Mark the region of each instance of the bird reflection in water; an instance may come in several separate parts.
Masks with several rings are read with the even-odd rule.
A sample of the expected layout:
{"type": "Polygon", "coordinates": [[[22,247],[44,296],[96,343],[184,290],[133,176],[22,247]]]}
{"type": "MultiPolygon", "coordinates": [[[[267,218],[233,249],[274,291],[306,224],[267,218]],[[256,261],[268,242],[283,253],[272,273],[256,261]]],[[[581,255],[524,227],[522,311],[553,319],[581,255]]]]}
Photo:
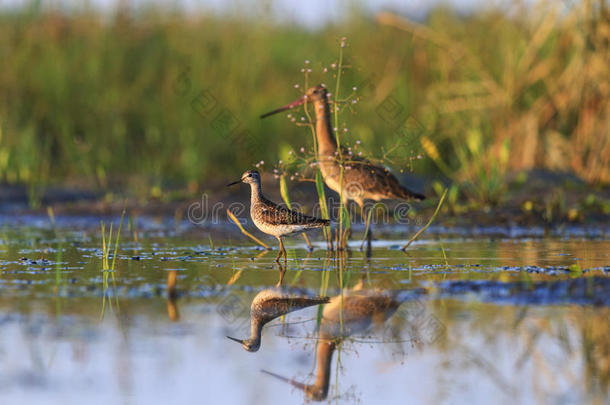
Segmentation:
{"type": "Polygon", "coordinates": [[[251,336],[243,340],[228,336],[228,338],[241,344],[244,349],[250,352],[255,352],[259,350],[261,343],[261,335],[264,325],[283,315],[312,306],[330,302],[328,297],[312,296],[301,290],[295,289],[282,288],[281,285],[285,271],[279,263],[280,273],[280,280],[275,288],[270,288],[260,291],[254,298],[251,304],[251,309],[250,313],[251,321],[251,336]]]}
{"type": "Polygon", "coordinates": [[[335,350],[345,338],[364,332],[372,326],[378,327],[384,324],[395,312],[404,300],[398,298],[398,294],[385,290],[368,290],[362,289],[362,283],[358,283],[353,289],[331,298],[329,302],[324,308],[321,321],[316,349],[316,361],[317,367],[315,380],[313,384],[306,384],[265,370],[261,370],[304,391],[307,398],[312,400],[321,401],[327,398],[329,387],[332,357],[335,350]]]}

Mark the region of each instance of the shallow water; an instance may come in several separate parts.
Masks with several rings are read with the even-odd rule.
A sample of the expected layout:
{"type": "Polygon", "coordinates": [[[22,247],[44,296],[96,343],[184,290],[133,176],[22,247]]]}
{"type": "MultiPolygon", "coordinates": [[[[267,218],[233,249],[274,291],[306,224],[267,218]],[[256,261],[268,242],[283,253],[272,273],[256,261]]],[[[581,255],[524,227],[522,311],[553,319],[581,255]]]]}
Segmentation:
{"type": "Polygon", "coordinates": [[[330,296],[330,304],[304,308],[273,319],[263,329],[260,349],[252,354],[224,336],[244,338],[250,335],[250,304],[257,294],[275,287],[280,275],[273,251],[266,253],[250,245],[240,234],[232,232],[193,232],[162,225],[134,233],[124,228],[114,272],[102,272],[101,231],[84,225],[75,230],[5,223],[0,232],[0,403],[124,403],[208,403],[211,398],[229,403],[306,402],[307,396],[339,403],[489,403],[490,398],[499,403],[607,403],[610,396],[610,241],[603,237],[585,238],[577,231],[565,237],[508,238],[481,231],[478,237],[449,236],[418,241],[406,254],[397,249],[404,241],[389,239],[376,241],[369,255],[358,250],[356,241],[350,253],[334,258],[319,248],[308,254],[300,238],[289,239],[289,259],[280,292],[291,297],[330,296]],[[260,370],[285,377],[285,381],[260,370]],[[338,307],[337,319],[330,313],[338,307]]]}

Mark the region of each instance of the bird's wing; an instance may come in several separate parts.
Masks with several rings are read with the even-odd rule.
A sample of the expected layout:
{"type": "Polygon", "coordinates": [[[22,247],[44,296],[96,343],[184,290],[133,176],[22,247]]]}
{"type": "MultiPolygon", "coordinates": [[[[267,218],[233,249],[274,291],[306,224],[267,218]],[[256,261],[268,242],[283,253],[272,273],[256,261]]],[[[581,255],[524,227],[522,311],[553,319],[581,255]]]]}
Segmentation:
{"type": "Polygon", "coordinates": [[[300,213],[278,205],[268,200],[265,203],[265,207],[262,211],[262,219],[266,222],[282,225],[290,225],[311,224],[319,222],[323,220],[300,213]]]}
{"type": "Polygon", "coordinates": [[[272,319],[296,310],[324,303],[328,303],[329,299],[328,297],[302,297],[296,296],[294,297],[284,297],[280,298],[278,297],[267,300],[262,304],[259,310],[260,315],[272,319]]]}
{"type": "Polygon", "coordinates": [[[344,174],[344,185],[356,184],[360,184],[363,189],[375,193],[383,194],[389,198],[411,199],[422,200],[426,197],[422,195],[414,192],[401,185],[397,178],[386,168],[380,165],[375,164],[364,158],[357,156],[348,156],[344,158],[346,159],[344,174]]]}

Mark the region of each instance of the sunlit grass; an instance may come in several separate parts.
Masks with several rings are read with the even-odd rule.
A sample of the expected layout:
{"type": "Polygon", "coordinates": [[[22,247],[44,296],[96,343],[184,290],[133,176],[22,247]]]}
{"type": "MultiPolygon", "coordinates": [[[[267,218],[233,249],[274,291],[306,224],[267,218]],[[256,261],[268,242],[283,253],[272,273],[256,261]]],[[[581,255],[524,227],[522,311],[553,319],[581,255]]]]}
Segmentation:
{"type": "Polygon", "coordinates": [[[45,8],[0,12],[0,46],[3,63],[0,80],[0,182],[26,185],[33,205],[39,204],[44,186],[69,181],[105,189],[119,188],[144,197],[171,198],[166,189],[180,187],[194,192],[218,173],[232,173],[261,160],[272,161],[292,145],[303,145],[303,132],[279,120],[257,121],[258,114],[280,101],[294,99],[295,91],[290,86],[300,78],[298,68],[306,58],[311,58],[309,84],[326,83],[336,95],[358,85],[358,114],[340,116],[350,121],[350,132],[340,135],[341,145],[362,140],[367,156],[377,156],[401,142],[409,117],[421,123],[423,130],[385,161],[393,169],[433,175],[448,174],[466,198],[485,204],[502,203],[508,173],[543,168],[555,171],[572,171],[592,185],[610,182],[610,135],[608,131],[609,74],[608,17],[602,1],[562,2],[543,0],[535,2],[514,2],[508,11],[497,9],[475,10],[471,16],[460,16],[443,7],[431,11],[423,23],[383,12],[373,22],[366,13],[354,13],[335,25],[318,30],[241,17],[194,16],[155,9],[126,18],[120,14],[105,16],[88,9],[65,14],[45,8]],[[337,61],[337,38],[349,37],[343,69],[323,71],[337,61]],[[233,128],[221,128],[213,122],[221,111],[228,111],[235,119],[233,128]],[[388,98],[397,101],[396,115],[386,116],[380,113],[388,98]],[[203,91],[211,92],[210,112],[197,106],[203,91]],[[244,143],[240,134],[249,130],[253,144],[244,143]],[[437,154],[429,154],[424,145],[434,145],[437,154]],[[418,154],[429,158],[411,161],[418,154]]]}
{"type": "Polygon", "coordinates": [[[245,229],[237,217],[228,209],[227,210],[227,215],[230,220],[237,225],[238,228],[240,229],[241,233],[248,237],[267,250],[270,250],[270,246],[265,243],[247,231],[245,229]]]}
{"type": "Polygon", "coordinates": [[[116,235],[113,234],[113,225],[111,222],[107,236],[105,223],[101,220],[102,246],[102,297],[102,308],[100,318],[103,319],[105,314],[106,304],[108,302],[110,309],[118,313],[120,310],[118,297],[116,289],[116,281],[115,268],[119,242],[125,211],[123,209],[121,216],[119,226],[116,235]],[[110,279],[111,277],[113,292],[115,309],[108,293],[110,279]],[[114,249],[112,252],[112,258],[110,260],[113,237],[115,238],[114,243],[114,249]]]}

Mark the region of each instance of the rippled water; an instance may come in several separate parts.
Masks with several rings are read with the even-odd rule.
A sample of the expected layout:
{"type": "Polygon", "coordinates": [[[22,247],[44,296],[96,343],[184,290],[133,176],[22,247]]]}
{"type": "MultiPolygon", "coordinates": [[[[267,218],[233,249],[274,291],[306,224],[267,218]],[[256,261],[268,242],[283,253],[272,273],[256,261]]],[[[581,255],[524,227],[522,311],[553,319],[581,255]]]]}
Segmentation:
{"type": "Polygon", "coordinates": [[[370,255],[356,250],[335,257],[320,249],[308,254],[300,238],[289,239],[289,259],[281,287],[276,287],[281,276],[274,254],[252,247],[238,232],[178,231],[165,226],[134,233],[124,228],[114,273],[102,272],[101,231],[88,227],[54,229],[6,222],[0,233],[0,403],[164,403],[206,403],[213,399],[229,403],[300,403],[313,399],[342,403],[489,403],[490,399],[498,403],[609,403],[610,378],[610,242],[605,236],[590,238],[574,233],[566,237],[490,237],[484,230],[476,237],[449,236],[418,241],[406,254],[399,250],[402,240],[376,240],[370,255]],[[243,339],[251,334],[250,306],[256,297],[259,313],[271,318],[263,328],[259,350],[251,353],[227,336],[243,339]],[[329,304],[298,307],[296,303],[327,295],[329,304]],[[289,301],[292,312],[275,311],[289,301]]]}

